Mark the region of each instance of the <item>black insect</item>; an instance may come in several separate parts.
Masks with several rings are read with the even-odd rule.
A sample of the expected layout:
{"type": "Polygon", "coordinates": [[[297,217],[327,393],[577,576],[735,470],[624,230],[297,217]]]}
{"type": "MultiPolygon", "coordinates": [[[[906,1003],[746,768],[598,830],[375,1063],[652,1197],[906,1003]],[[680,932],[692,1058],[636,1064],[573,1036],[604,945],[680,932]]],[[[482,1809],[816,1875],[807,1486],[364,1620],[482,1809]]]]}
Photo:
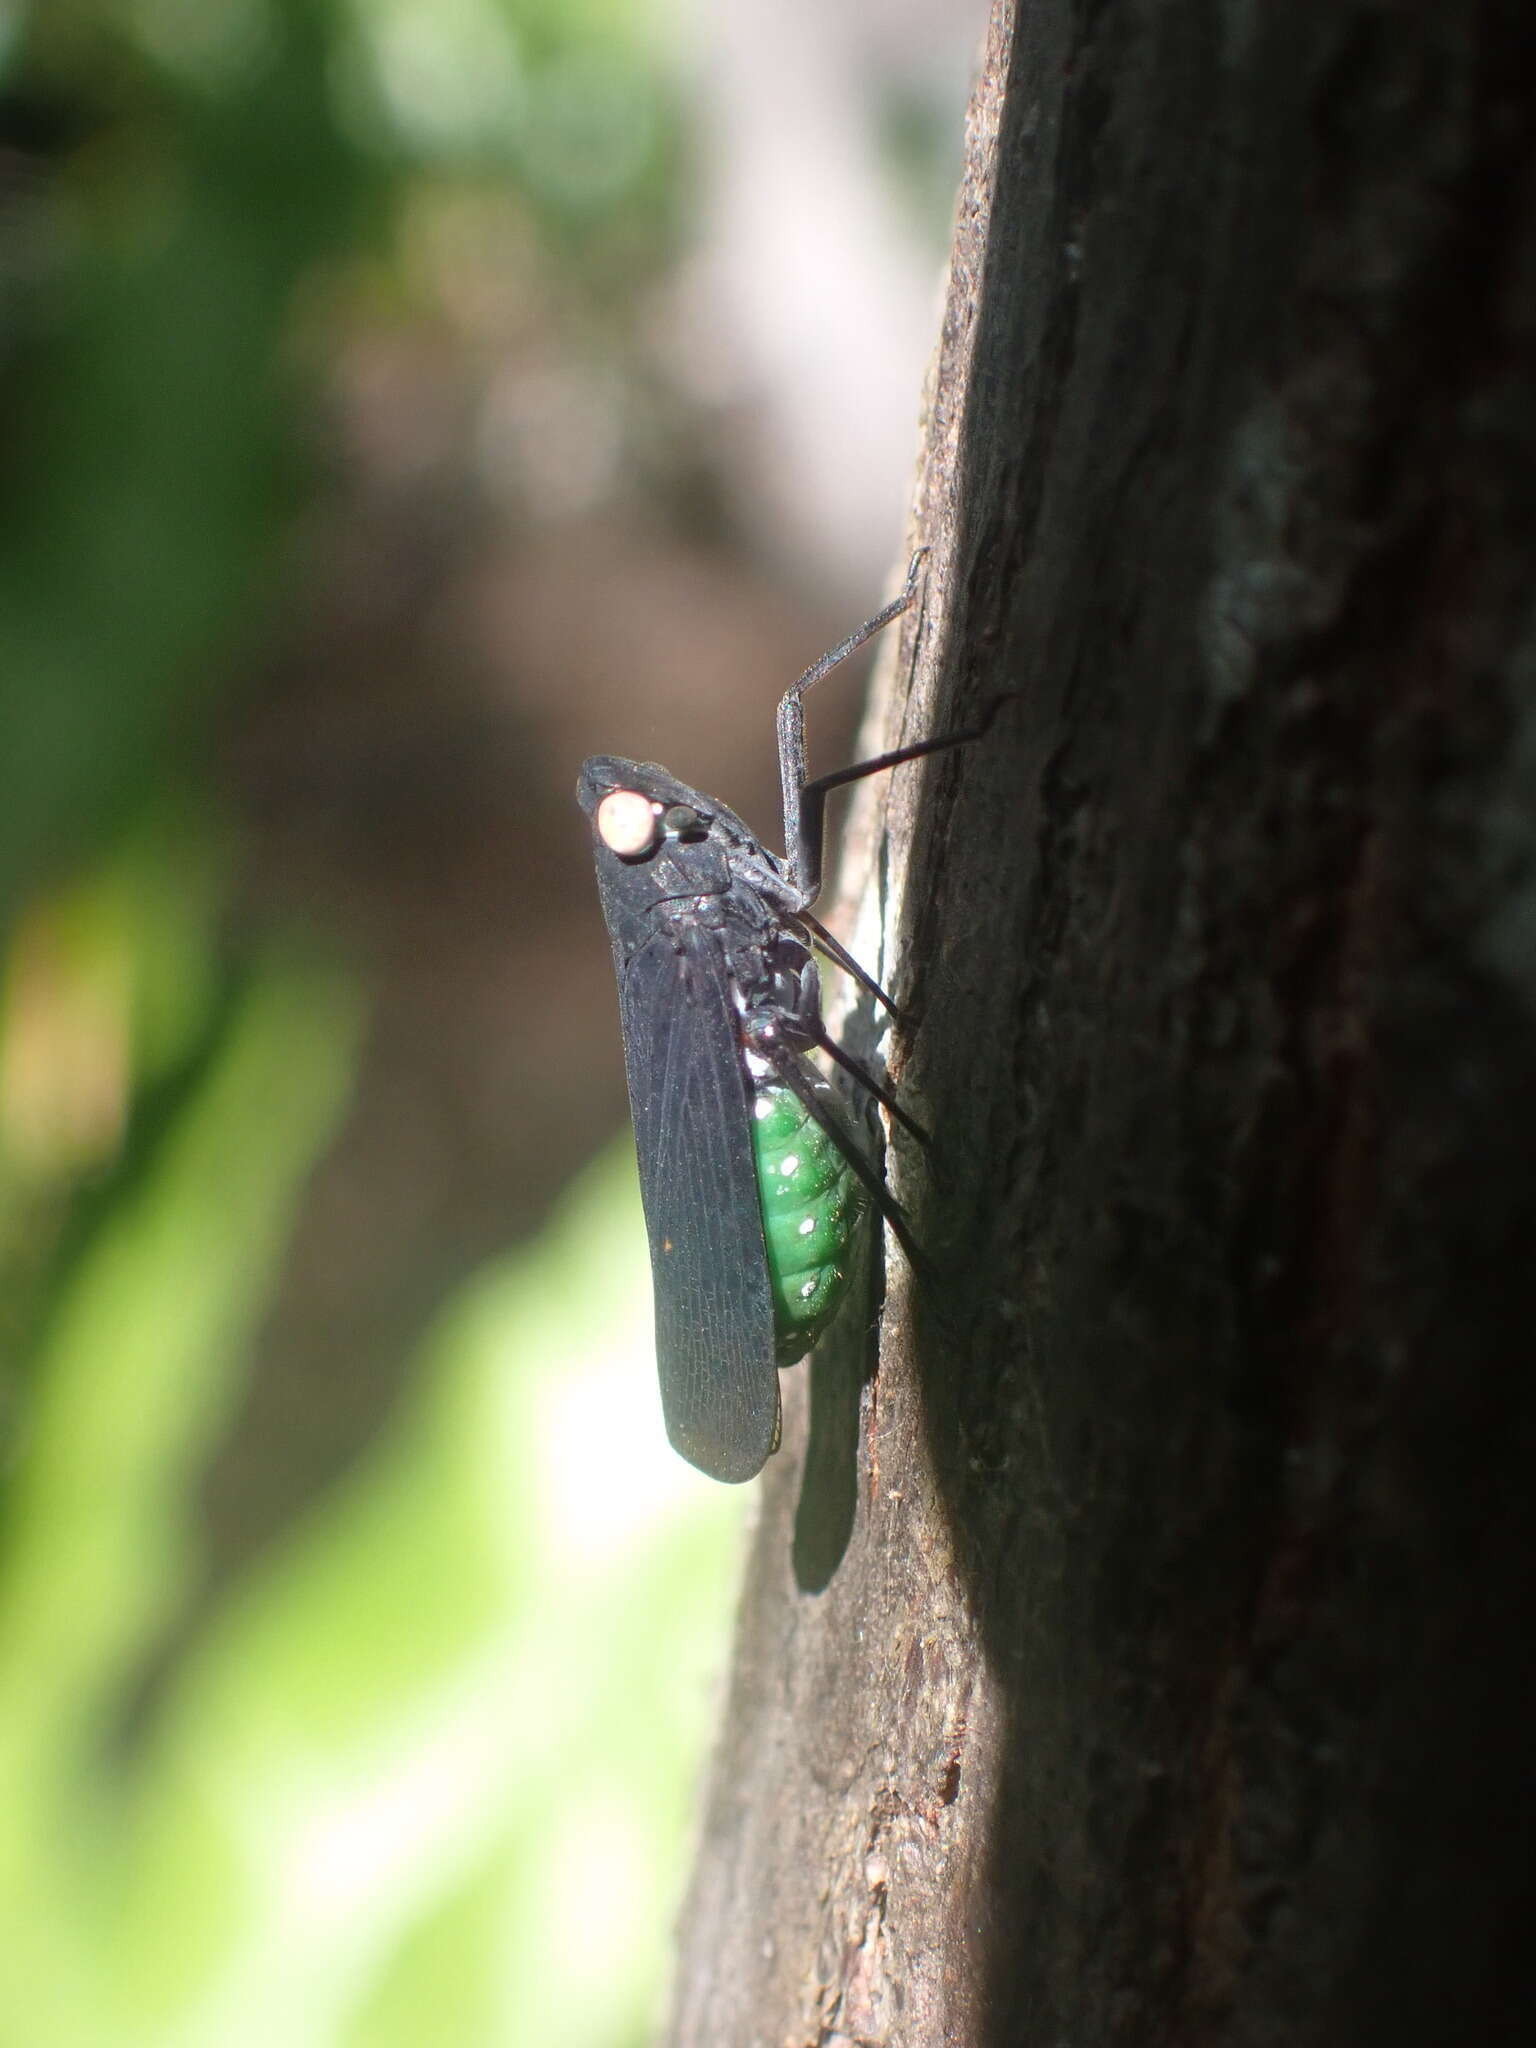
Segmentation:
{"type": "Polygon", "coordinates": [[[803,1358],[832,1318],[846,1290],[855,1235],[873,1204],[912,1252],[907,1222],[807,1054],[820,1049],[914,1131],[890,1093],[829,1038],[821,1020],[816,948],[892,1009],[882,990],[810,913],[820,888],[825,798],[834,787],[980,736],[997,706],[978,727],[901,748],[809,782],[806,777],[803,693],[913,603],[923,554],[917,554],[902,594],[804,672],[780,702],[777,721],[786,855],[769,853],[731,810],[655,765],[599,755],[584,762],[577,798],[592,822],[599,893],[614,953],[628,1079],[652,1265],[658,1363],[667,1433],[682,1456],[719,1481],[753,1478],[780,1440],[778,1368],[803,1358]]]}

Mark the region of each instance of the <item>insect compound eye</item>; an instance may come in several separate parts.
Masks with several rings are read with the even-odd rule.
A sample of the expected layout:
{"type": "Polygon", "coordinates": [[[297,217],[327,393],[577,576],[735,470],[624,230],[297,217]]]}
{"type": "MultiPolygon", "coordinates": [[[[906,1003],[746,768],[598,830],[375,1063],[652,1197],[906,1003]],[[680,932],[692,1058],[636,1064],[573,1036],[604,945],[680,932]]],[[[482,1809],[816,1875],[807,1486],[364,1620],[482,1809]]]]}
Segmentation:
{"type": "Polygon", "coordinates": [[[638,791],[615,789],[603,797],[596,808],[595,821],[599,839],[613,853],[624,860],[638,860],[652,853],[660,842],[664,828],[659,814],[660,808],[638,791]]]}
{"type": "Polygon", "coordinates": [[[684,804],[676,804],[667,808],[661,818],[661,827],[668,837],[686,841],[696,841],[707,837],[708,824],[704,816],[691,806],[684,804]]]}

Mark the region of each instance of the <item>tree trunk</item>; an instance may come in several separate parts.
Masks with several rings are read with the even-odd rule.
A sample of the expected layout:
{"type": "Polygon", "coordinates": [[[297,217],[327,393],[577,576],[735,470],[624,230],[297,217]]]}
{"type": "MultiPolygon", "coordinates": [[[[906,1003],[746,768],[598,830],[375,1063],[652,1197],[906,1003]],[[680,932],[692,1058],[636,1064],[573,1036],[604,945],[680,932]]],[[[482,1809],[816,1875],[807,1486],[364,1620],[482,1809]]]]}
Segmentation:
{"type": "Polygon", "coordinates": [[[1531,542],[1536,521],[1536,38],[1523,5],[1228,0],[1182,7],[998,0],[979,97],[918,499],[929,581],[900,665],[913,683],[884,743],[965,723],[995,691],[1017,691],[982,743],[896,773],[878,861],[888,972],[915,1020],[890,1062],[933,1147],[898,1141],[889,1168],[936,1270],[914,1279],[892,1249],[878,1377],[830,1362],[788,1377],[786,1446],[765,1477],[723,1730],[682,1937],[671,2041],[680,2048],[829,2044],[1480,2043],[1533,2034],[1526,1916],[1536,1221],[1536,663],[1531,542]]]}

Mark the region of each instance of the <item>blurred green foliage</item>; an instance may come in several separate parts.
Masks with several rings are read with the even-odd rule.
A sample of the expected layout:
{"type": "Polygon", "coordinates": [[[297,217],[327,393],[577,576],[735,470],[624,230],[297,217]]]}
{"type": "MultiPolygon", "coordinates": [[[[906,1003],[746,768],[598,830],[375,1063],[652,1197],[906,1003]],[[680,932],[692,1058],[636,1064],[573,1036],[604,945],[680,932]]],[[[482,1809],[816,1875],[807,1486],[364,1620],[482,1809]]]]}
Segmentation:
{"type": "Polygon", "coordinates": [[[144,1703],[144,1685],[199,1562],[196,1492],[279,1279],[310,1174],[347,1107],[367,997],[321,933],[232,937],[225,913],[236,848],[204,759],[310,487],[297,421],[317,350],[314,312],[342,275],[388,279],[391,223],[434,186],[506,183],[598,310],[668,238],[676,132],[639,10],[605,0],[0,0],[0,971],[0,1410],[6,1448],[0,1551],[0,2048],[210,2048],[639,2041],[654,2005],[741,1503],[665,1460],[638,1474],[621,1461],[632,1437],[656,1434],[643,1249],[628,1166],[595,1169],[539,1240],[450,1303],[384,1441],[243,1582],[144,1703]]]}
{"type": "Polygon", "coordinates": [[[53,1317],[24,1453],[12,1478],[0,1571],[0,1792],[8,1815],[0,1856],[0,2041],[108,2048],[170,2044],[620,2043],[643,2040],[659,1989],[691,1790],[733,1571],[739,1499],[667,1464],[630,1465],[629,1446],[655,1426],[643,1245],[629,1160],[605,1162],[577,1188],[539,1246],[484,1277],[446,1314],[397,1423],[351,1480],[254,1573],[179,1674],[148,1738],[120,1756],[112,1738],[133,1679],[194,1559],[188,1488],[237,1381],[243,1339],[268,1287],[300,1178],[343,1099],[351,1020],[345,994],[314,975],[272,969],[239,1007],[219,1056],[140,1183],[94,1237],[53,1317]]]}
{"type": "Polygon", "coordinates": [[[666,240],[676,166],[675,123],[639,9],[628,0],[51,0],[26,7],[0,0],[0,110],[30,149],[0,212],[0,366],[6,418],[0,488],[0,906],[107,836],[198,743],[232,649],[268,585],[304,483],[292,426],[304,369],[301,314],[339,267],[385,249],[390,221],[424,187],[489,178],[519,192],[528,220],[559,252],[586,299],[611,306],[655,263],[666,240]]]}

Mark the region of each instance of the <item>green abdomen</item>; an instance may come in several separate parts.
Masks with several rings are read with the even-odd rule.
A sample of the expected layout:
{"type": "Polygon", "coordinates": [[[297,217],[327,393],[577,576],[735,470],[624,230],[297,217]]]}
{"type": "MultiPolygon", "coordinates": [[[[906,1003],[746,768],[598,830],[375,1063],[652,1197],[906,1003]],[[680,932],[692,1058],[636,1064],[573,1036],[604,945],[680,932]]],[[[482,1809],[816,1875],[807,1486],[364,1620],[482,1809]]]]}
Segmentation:
{"type": "Polygon", "coordinates": [[[851,1243],[867,1206],[864,1190],[835,1143],[789,1089],[771,1082],[759,1089],[754,1102],[754,1141],[768,1260],[773,1285],[779,1365],[793,1364],[809,1351],[830,1322],[844,1296],[852,1266],[851,1243]]]}

